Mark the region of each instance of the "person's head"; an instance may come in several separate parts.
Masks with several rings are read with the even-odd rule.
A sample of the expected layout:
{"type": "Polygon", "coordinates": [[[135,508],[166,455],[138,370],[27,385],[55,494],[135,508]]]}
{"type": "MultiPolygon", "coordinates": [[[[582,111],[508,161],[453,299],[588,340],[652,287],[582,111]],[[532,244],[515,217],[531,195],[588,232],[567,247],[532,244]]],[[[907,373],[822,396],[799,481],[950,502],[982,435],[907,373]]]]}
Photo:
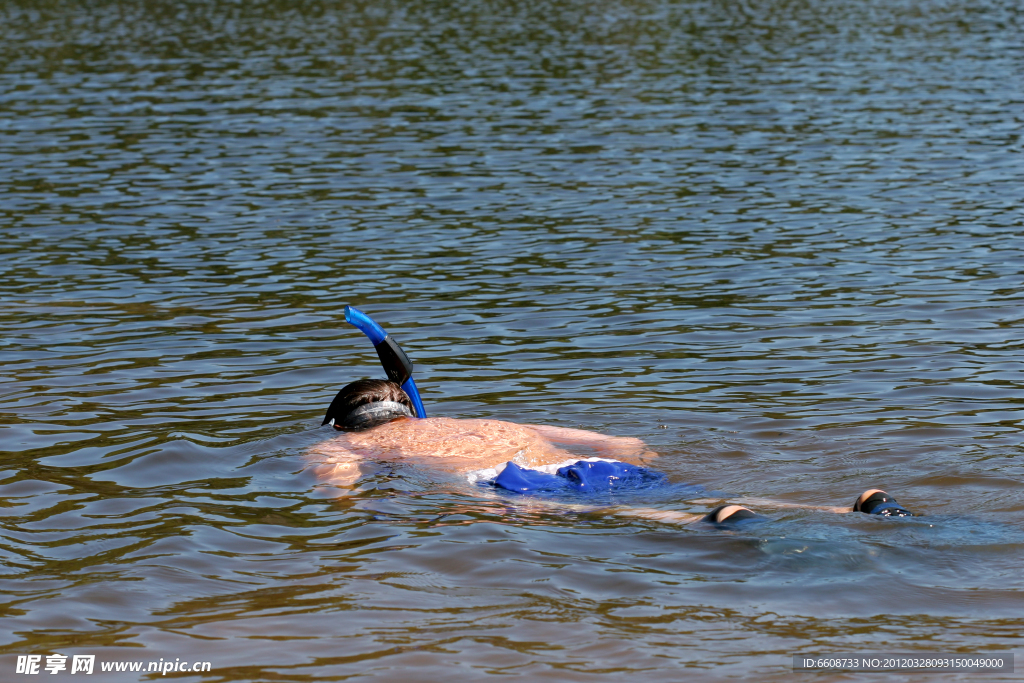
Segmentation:
{"type": "Polygon", "coordinates": [[[363,379],[351,383],[342,388],[331,403],[324,420],[323,424],[329,424],[333,418],[335,428],[344,431],[358,431],[368,429],[401,417],[413,417],[415,413],[411,400],[397,383],[387,380],[363,379]]]}

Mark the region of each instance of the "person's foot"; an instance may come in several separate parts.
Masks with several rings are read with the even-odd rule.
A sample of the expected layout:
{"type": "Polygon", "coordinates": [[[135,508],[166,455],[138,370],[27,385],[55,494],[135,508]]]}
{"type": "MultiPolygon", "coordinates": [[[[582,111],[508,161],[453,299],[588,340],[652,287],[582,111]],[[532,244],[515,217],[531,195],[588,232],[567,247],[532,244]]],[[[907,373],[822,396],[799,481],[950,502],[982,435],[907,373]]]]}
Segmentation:
{"type": "Polygon", "coordinates": [[[852,511],[887,517],[900,517],[915,516],[912,512],[903,507],[890,495],[880,489],[868,489],[859,496],[853,506],[852,511]]]}
{"type": "Polygon", "coordinates": [[[747,508],[736,505],[724,505],[716,508],[703,518],[703,521],[715,524],[730,524],[744,520],[760,517],[747,508]]]}

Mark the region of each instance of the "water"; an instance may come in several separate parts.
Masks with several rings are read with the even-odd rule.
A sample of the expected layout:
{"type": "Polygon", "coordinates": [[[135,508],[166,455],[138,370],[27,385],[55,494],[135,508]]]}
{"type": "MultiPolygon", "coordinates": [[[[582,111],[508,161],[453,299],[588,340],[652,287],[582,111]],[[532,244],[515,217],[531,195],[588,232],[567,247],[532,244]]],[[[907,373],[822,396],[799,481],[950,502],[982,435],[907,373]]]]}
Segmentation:
{"type": "MultiPolygon", "coordinates": [[[[622,1],[514,3],[495,2],[0,3],[0,217],[3,422],[0,665],[13,671],[17,654],[95,654],[99,661],[209,660],[210,674],[176,674],[185,680],[477,680],[509,674],[556,681],[789,678],[792,654],[1012,650],[1020,644],[1024,560],[1022,272],[1022,12],[1011,2],[622,1]],[[440,472],[377,462],[366,466],[358,493],[338,499],[302,471],[304,451],[330,435],[317,426],[335,390],[351,379],[382,374],[367,340],[342,321],[347,302],[370,312],[403,343],[431,414],[576,426],[646,439],[673,481],[737,495],[816,505],[848,505],[863,488],[881,485],[927,517],[899,522],[799,510],[773,510],[766,525],[733,533],[537,505],[477,489],[440,472]]],[[[707,510],[684,496],[651,497],[649,506],[682,513],[707,510]]]]}

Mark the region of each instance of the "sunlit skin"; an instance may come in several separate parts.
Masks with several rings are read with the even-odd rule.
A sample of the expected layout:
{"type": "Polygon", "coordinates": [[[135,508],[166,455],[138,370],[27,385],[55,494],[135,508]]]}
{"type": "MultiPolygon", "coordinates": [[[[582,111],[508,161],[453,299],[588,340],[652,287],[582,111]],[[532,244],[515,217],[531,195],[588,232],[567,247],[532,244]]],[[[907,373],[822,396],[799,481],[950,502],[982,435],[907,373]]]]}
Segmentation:
{"type": "Polygon", "coordinates": [[[401,418],[365,431],[343,432],[311,449],[307,457],[319,479],[343,486],[352,484],[358,476],[358,462],[362,459],[411,461],[455,472],[466,472],[499,466],[511,460],[525,467],[536,467],[581,457],[580,447],[593,452],[585,454],[642,465],[657,455],[638,438],[609,436],[585,430],[539,425],[524,425],[491,419],[401,418]],[[576,446],[577,450],[571,451],[559,446],[576,446]]]}
{"type": "MultiPolygon", "coordinates": [[[[377,461],[404,461],[460,473],[501,466],[511,460],[525,467],[548,465],[590,455],[647,466],[658,456],[638,438],[611,436],[585,430],[530,424],[520,424],[490,419],[400,418],[368,430],[356,432],[338,431],[335,436],[310,449],[305,458],[318,481],[345,488],[354,486],[360,477],[359,462],[365,459],[377,461]],[[581,448],[591,452],[581,455],[581,448]]],[[[811,506],[754,498],[741,498],[716,513],[716,521],[723,521],[736,512],[753,507],[778,509],[812,509],[838,513],[852,512],[851,507],[811,506]]],[[[703,515],[645,508],[619,508],[607,511],[617,515],[637,517],[671,523],[689,523],[703,519],[703,515]]],[[[726,501],[708,499],[687,501],[692,504],[713,506],[726,501]]],[[[868,489],[855,501],[858,505],[880,489],[868,489]]],[[[561,503],[549,503],[555,507],[581,509],[586,507],[561,503]]]]}

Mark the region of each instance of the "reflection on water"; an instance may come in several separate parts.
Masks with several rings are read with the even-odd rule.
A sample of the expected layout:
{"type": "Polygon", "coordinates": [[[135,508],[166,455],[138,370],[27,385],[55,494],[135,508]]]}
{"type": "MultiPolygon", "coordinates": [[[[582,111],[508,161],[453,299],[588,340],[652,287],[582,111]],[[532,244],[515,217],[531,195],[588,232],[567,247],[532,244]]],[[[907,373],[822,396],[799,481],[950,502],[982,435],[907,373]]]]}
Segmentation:
{"type": "MultiPolygon", "coordinates": [[[[473,680],[506,673],[551,680],[588,680],[598,674],[655,681],[740,675],[789,676],[792,653],[1008,650],[1019,644],[1023,392],[1019,7],[1010,2],[660,2],[291,3],[0,3],[3,429],[0,481],[3,668],[25,653],[95,654],[99,660],[209,659],[215,680],[473,680]],[[641,437],[653,445],[669,478],[731,495],[844,506],[867,486],[883,486],[927,517],[901,521],[783,509],[750,530],[730,532],[537,504],[488,492],[428,468],[366,462],[359,488],[341,497],[302,471],[302,453],[328,435],[316,427],[339,384],[379,372],[371,346],[342,320],[346,302],[378,317],[411,355],[430,414],[540,422],[641,437]]],[[[708,507],[683,494],[642,500],[657,509],[697,514],[708,507]]]]}

